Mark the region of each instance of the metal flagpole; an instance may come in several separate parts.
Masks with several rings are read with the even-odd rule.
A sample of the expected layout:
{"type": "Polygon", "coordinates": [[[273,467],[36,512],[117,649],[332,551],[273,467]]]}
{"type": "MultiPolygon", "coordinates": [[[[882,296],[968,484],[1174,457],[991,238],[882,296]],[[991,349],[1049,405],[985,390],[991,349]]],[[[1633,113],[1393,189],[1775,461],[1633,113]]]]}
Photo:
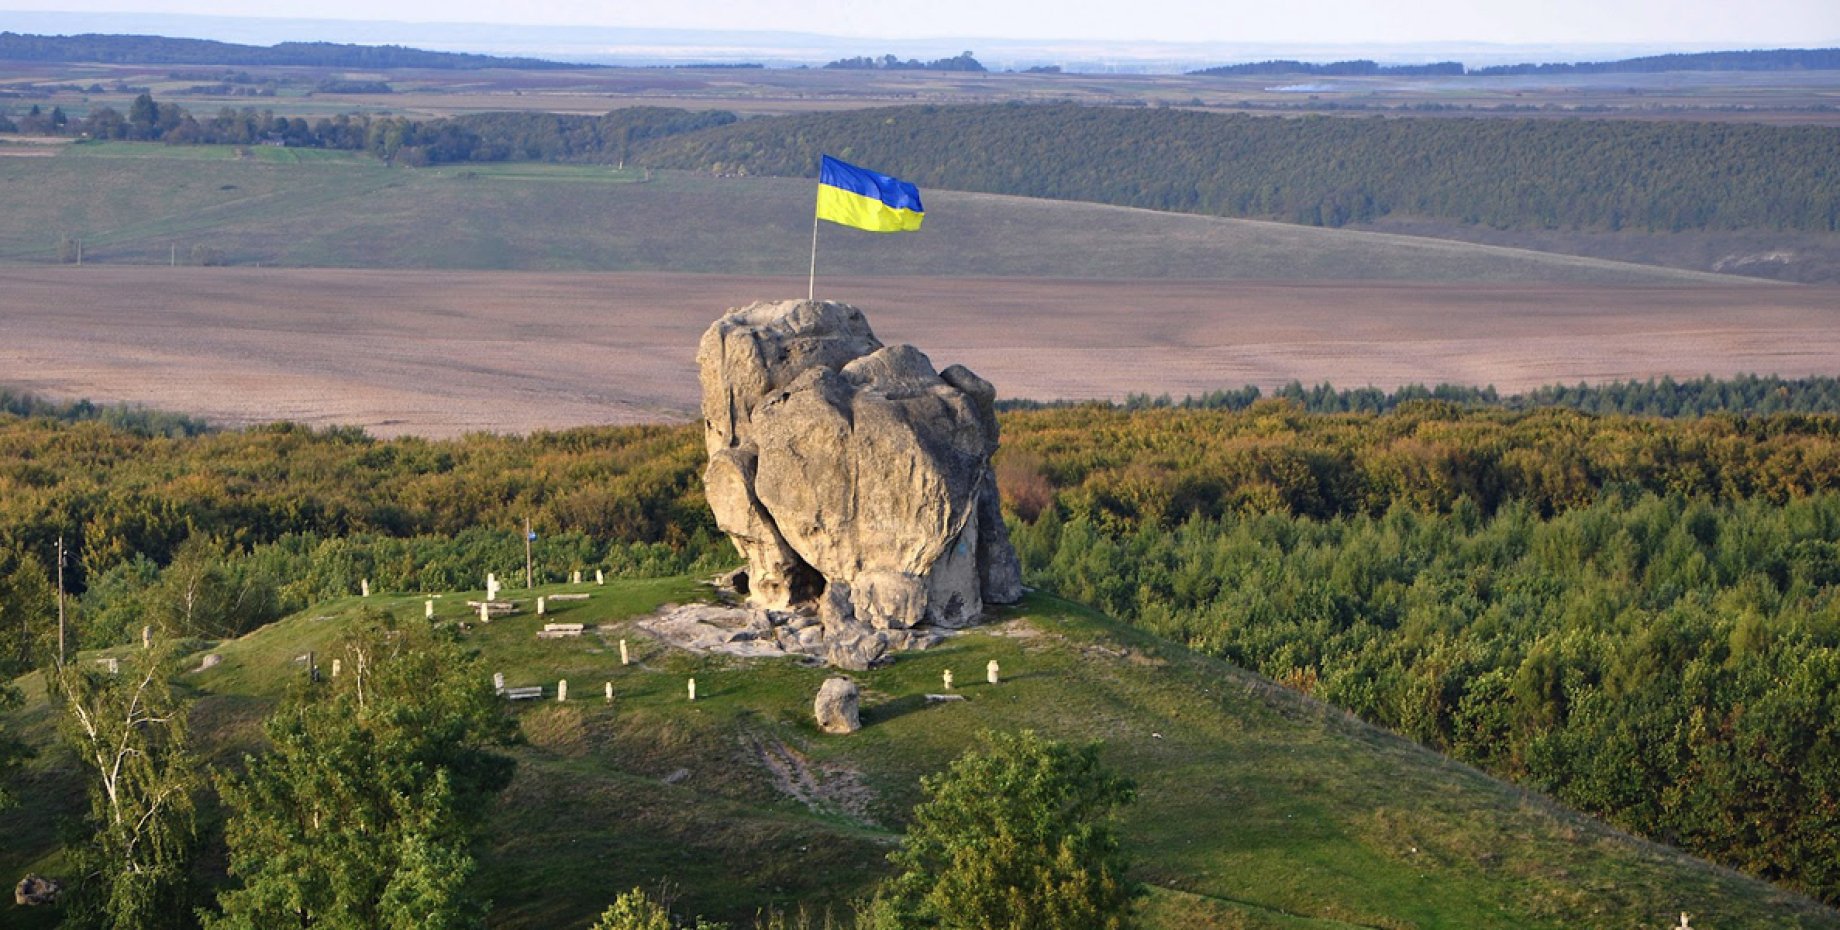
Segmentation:
{"type": "Polygon", "coordinates": [[[819,219],[814,205],[814,217],[812,242],[810,276],[808,284],[808,300],[815,300],[815,274],[819,219]]]}

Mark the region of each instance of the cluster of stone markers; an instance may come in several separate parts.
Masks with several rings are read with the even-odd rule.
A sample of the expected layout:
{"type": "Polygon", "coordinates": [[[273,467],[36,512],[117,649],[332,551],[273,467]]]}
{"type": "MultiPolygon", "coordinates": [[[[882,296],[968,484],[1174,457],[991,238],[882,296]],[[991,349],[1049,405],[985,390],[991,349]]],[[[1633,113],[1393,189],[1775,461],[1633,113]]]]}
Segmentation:
{"type": "MultiPolygon", "coordinates": [[[[814,704],[814,714],[821,729],[833,733],[849,733],[860,729],[859,690],[851,678],[840,676],[826,680],[814,704]]],[[[478,610],[481,623],[517,612],[517,602],[497,598],[502,586],[494,573],[487,573],[484,601],[467,601],[467,606],[478,610]]],[[[499,672],[493,675],[494,693],[508,700],[542,700],[546,694],[543,685],[508,686],[504,674],[499,672]]],[[[541,639],[576,637],[585,633],[586,625],[581,623],[547,623],[536,635],[541,639]]],[[[929,693],[923,696],[928,703],[963,701],[964,695],[954,693],[954,673],[947,669],[942,672],[943,693],[929,693]]],[[[550,601],[588,600],[592,595],[585,593],[564,593],[537,597],[535,615],[546,616],[550,601]]],[[[1000,664],[993,658],[986,665],[987,683],[994,686],[1000,684],[1000,664]]],[[[621,666],[629,666],[633,660],[627,640],[622,637],[618,642],[621,666]]],[[[556,701],[568,701],[569,685],[568,679],[558,679],[555,691],[556,701]]],[[[697,698],[697,682],[693,677],[686,680],[686,698],[693,703],[697,698]]],[[[425,600],[424,617],[434,618],[436,595],[425,600]]],[[[606,681],[603,688],[604,701],[610,705],[614,699],[613,682],[606,681]]],[[[331,668],[332,677],[340,676],[342,661],[334,658],[331,668]]],[[[576,571],[571,574],[571,584],[583,584],[583,572],[576,571]]],[[[370,597],[370,582],[366,579],[361,582],[361,596],[370,597]]],[[[604,570],[595,570],[595,585],[605,585],[604,570]]],[[[313,667],[312,653],[300,657],[313,667]]]]}

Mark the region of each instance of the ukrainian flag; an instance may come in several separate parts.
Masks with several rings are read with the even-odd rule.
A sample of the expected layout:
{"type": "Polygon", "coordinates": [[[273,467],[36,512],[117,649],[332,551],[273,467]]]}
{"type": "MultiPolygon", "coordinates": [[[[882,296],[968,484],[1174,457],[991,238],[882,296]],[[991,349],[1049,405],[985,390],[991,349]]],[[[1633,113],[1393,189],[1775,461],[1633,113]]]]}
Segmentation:
{"type": "Polygon", "coordinates": [[[822,159],[816,206],[817,218],[872,232],[918,231],[923,220],[924,212],[916,185],[895,178],[857,167],[825,155],[822,159]]]}

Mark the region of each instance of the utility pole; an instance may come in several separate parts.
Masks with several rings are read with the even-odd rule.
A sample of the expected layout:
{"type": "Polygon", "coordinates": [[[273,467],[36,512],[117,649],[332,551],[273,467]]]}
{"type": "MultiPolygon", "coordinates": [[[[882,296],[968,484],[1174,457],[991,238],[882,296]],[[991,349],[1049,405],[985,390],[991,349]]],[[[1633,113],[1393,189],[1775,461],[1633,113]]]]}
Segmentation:
{"type": "Polygon", "coordinates": [[[170,260],[170,267],[176,267],[176,244],[172,244],[170,247],[171,251],[170,260]]]}
{"type": "Polygon", "coordinates": [[[66,626],[64,573],[65,551],[63,536],[59,536],[57,544],[57,603],[58,625],[58,665],[61,670],[65,663],[66,626]]]}
{"type": "Polygon", "coordinates": [[[526,585],[527,591],[533,587],[532,578],[532,545],[534,537],[528,515],[525,520],[524,532],[526,545],[526,585]]]}
{"type": "Polygon", "coordinates": [[[76,264],[81,267],[83,255],[82,246],[82,241],[80,238],[76,240],[76,264]]]}

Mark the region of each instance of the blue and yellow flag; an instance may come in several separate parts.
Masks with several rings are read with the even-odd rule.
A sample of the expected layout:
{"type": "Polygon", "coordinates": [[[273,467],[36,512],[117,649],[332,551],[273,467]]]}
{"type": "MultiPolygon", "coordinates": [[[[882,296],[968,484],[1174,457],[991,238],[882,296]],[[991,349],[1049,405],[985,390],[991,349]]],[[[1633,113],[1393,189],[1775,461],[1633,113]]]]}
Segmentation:
{"type": "Polygon", "coordinates": [[[825,155],[822,159],[816,206],[817,218],[873,232],[917,231],[923,222],[924,212],[916,185],[895,178],[857,167],[825,155]]]}

